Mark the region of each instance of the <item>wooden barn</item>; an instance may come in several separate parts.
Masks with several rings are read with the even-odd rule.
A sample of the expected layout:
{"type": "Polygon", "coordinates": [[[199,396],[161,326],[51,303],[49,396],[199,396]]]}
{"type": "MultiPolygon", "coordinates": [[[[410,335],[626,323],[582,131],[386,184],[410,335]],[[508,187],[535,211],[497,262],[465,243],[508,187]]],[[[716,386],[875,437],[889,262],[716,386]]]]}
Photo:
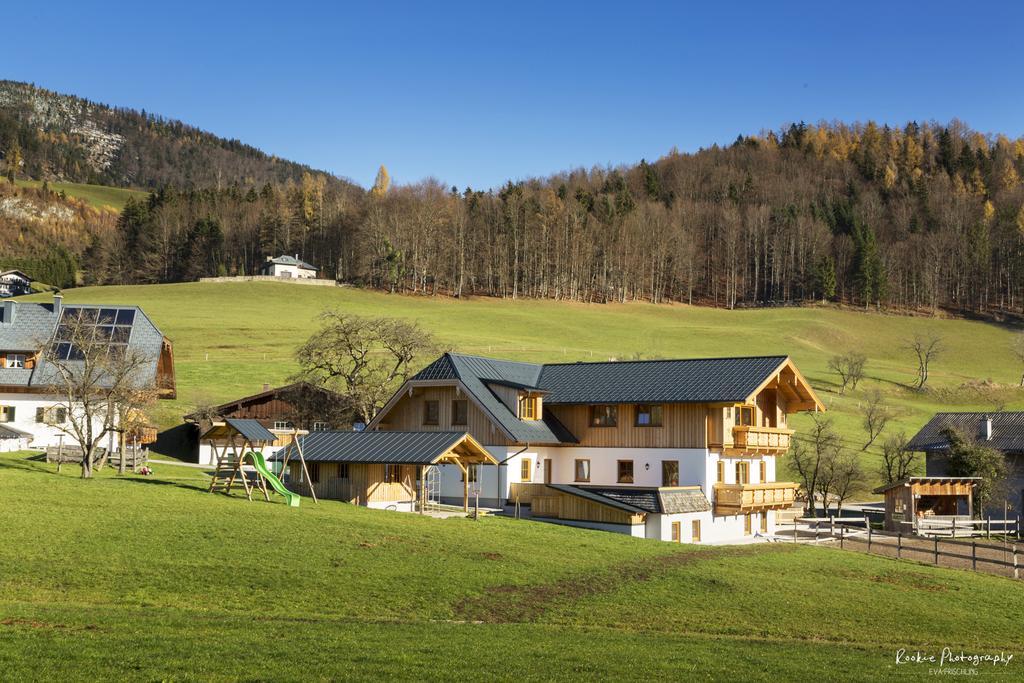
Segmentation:
{"type": "Polygon", "coordinates": [[[290,443],[295,433],[303,434],[314,431],[325,431],[342,427],[346,417],[340,412],[341,400],[336,394],[303,382],[272,388],[265,384],[261,392],[243,397],[184,416],[185,422],[194,425],[190,446],[194,460],[200,464],[215,464],[216,456],[208,438],[201,435],[209,434],[212,427],[223,423],[227,419],[255,420],[276,436],[272,444],[267,444],[266,454],[290,443]]]}
{"type": "Polygon", "coordinates": [[[302,436],[274,456],[275,462],[287,461],[286,486],[300,495],[309,495],[311,490],[319,498],[340,500],[363,506],[422,512],[437,492],[433,487],[438,465],[454,465],[464,472],[463,509],[469,510],[469,482],[476,477],[475,469],[483,464],[497,465],[495,458],[473,438],[464,432],[335,432],[313,432],[302,436]],[[309,474],[307,479],[297,457],[300,448],[309,474]]]}

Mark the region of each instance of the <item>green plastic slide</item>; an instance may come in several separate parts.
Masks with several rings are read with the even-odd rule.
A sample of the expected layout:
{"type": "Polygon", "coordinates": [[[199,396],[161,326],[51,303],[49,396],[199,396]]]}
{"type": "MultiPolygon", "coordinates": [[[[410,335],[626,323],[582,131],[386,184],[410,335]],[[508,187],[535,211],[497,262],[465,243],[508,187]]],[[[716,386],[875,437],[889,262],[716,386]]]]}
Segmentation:
{"type": "Polygon", "coordinates": [[[283,496],[290,507],[299,507],[301,496],[288,490],[277,476],[272,473],[267,465],[264,456],[259,452],[251,451],[245,454],[252,458],[254,467],[259,474],[267,480],[275,491],[283,496]]]}

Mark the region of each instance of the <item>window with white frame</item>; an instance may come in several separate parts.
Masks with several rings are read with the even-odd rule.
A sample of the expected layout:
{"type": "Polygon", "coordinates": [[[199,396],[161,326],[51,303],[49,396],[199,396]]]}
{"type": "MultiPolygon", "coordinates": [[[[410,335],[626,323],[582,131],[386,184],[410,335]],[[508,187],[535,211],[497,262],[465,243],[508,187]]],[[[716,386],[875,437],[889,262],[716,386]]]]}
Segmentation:
{"type": "Polygon", "coordinates": [[[328,423],[323,421],[315,421],[312,425],[312,431],[317,432],[328,431],[329,427],[328,423]]]}
{"type": "Polygon", "coordinates": [[[5,367],[9,369],[19,368],[25,368],[26,356],[25,354],[7,354],[5,360],[5,367]]]}
{"type": "Polygon", "coordinates": [[[291,430],[293,427],[293,423],[289,421],[275,421],[273,425],[273,429],[280,431],[291,430]]]}

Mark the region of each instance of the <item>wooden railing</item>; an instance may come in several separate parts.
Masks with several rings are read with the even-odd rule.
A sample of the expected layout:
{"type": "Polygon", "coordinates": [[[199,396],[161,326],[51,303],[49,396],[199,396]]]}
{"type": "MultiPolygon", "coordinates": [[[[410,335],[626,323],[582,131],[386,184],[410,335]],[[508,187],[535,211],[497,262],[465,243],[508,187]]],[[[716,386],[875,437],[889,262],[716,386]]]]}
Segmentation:
{"type": "Polygon", "coordinates": [[[749,426],[734,426],[733,431],[733,449],[738,450],[778,452],[784,452],[789,449],[793,430],[781,428],[749,426]]]}
{"type": "Polygon", "coordinates": [[[796,498],[797,484],[790,482],[775,482],[771,483],[731,485],[732,484],[714,484],[715,514],[739,514],[764,510],[791,507],[794,503],[796,498]]]}

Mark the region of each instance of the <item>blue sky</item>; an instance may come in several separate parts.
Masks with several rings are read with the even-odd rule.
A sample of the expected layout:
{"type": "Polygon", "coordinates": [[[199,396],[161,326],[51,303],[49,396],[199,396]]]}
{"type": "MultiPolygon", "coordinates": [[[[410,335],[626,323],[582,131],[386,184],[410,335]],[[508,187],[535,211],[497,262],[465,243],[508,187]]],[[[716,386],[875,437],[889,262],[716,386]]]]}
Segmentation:
{"type": "Polygon", "coordinates": [[[3,9],[4,29],[0,75],[106,103],[152,111],[370,185],[379,163],[386,165],[397,183],[433,176],[448,184],[481,188],[578,167],[614,165],[658,158],[674,146],[685,152],[798,120],[876,120],[900,125],[910,119],[947,121],[956,116],[980,131],[1024,135],[1024,52],[1020,48],[1024,6],[1017,3],[752,3],[532,3],[312,3],[231,3],[178,1],[173,3],[70,2],[16,3],[3,9]]]}

